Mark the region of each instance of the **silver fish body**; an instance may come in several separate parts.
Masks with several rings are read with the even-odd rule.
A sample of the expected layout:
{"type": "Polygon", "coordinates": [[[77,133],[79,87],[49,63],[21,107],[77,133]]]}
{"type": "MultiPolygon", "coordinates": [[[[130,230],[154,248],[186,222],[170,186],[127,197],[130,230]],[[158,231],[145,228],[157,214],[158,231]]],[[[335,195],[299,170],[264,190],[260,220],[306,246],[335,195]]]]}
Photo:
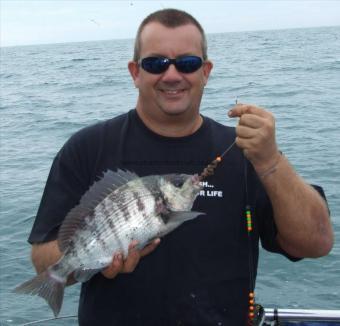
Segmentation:
{"type": "Polygon", "coordinates": [[[55,315],[58,315],[62,304],[64,289],[68,276],[72,273],[77,280],[84,282],[111,263],[113,255],[121,252],[126,259],[129,245],[133,240],[138,242],[138,247],[142,248],[155,238],[163,236],[174,230],[184,222],[194,218],[203,213],[191,211],[195,199],[202,188],[197,175],[172,174],[168,175],[139,177],[133,173],[120,170],[117,172],[107,171],[103,178],[92,186],[81,199],[79,205],[69,212],[60,228],[58,238],[58,244],[63,255],[57,263],[51,266],[44,272],[15,288],[15,292],[41,296],[48,302],[55,315]]]}

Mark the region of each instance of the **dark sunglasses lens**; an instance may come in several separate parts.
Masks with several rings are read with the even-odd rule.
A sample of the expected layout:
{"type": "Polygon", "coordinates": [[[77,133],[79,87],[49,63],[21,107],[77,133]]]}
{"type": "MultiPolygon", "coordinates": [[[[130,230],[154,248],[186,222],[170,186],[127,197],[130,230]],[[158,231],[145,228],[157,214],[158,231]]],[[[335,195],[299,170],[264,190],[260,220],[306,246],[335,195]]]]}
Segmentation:
{"type": "Polygon", "coordinates": [[[202,62],[203,63],[201,58],[196,56],[186,56],[184,57],[183,57],[176,59],[176,66],[177,70],[183,73],[191,73],[196,71],[202,66],[202,62]]]}
{"type": "Polygon", "coordinates": [[[142,59],[141,64],[142,68],[146,71],[153,74],[159,74],[164,72],[168,69],[169,65],[170,64],[168,59],[164,58],[154,57],[150,57],[142,59]]]}

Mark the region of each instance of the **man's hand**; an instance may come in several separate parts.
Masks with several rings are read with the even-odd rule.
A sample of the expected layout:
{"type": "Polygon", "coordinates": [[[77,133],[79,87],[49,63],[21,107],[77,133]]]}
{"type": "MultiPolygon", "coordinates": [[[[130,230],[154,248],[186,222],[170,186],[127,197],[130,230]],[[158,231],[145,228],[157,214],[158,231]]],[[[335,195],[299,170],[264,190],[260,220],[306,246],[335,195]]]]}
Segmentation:
{"type": "Polygon", "coordinates": [[[136,249],[138,242],[133,240],[129,246],[129,250],[127,258],[124,261],[122,253],[115,254],[111,264],[101,272],[107,278],[112,279],[116,277],[120,273],[129,273],[133,272],[139,262],[141,258],[151,253],[157,247],[160,242],[159,237],[151,243],[145,247],[141,250],[136,249]]]}
{"type": "Polygon", "coordinates": [[[261,173],[271,168],[278,160],[280,154],[278,150],[275,138],[275,120],[273,115],[265,110],[254,105],[244,104],[238,104],[228,112],[229,117],[239,117],[239,123],[236,129],[236,144],[243,150],[244,154],[252,163],[257,173],[261,173]]]}

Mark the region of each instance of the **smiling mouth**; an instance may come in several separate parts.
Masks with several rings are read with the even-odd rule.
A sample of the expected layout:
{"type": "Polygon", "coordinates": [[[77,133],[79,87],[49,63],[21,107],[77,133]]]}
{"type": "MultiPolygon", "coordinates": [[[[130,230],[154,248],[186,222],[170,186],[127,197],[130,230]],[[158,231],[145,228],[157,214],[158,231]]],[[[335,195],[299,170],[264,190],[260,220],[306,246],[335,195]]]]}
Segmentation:
{"type": "Polygon", "coordinates": [[[181,89],[171,90],[161,89],[161,92],[167,95],[173,96],[176,95],[182,94],[185,90],[186,89],[181,89]]]}

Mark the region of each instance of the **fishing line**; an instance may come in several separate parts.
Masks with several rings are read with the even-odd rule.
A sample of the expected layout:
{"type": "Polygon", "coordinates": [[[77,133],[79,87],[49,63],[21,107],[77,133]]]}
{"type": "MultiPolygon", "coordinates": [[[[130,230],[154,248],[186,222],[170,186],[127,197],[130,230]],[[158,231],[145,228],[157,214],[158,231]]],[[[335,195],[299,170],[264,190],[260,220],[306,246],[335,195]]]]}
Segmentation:
{"type": "Polygon", "coordinates": [[[39,320],[26,323],[18,325],[19,326],[24,326],[40,324],[41,323],[55,320],[64,319],[73,318],[77,318],[77,316],[75,315],[68,315],[66,316],[62,316],[39,320]]]}
{"type": "MultiPolygon", "coordinates": [[[[214,174],[214,171],[219,163],[221,162],[223,157],[233,148],[236,143],[236,137],[235,139],[231,145],[219,156],[218,156],[209,164],[208,165],[199,176],[199,180],[202,181],[207,177],[208,177],[214,174]]],[[[236,96],[235,105],[239,104],[238,103],[238,99],[236,96]]]]}
{"type": "Polygon", "coordinates": [[[236,143],[236,139],[220,156],[217,156],[215,160],[214,160],[209,164],[207,166],[199,176],[200,181],[201,181],[210,176],[214,174],[214,171],[219,163],[221,162],[223,157],[233,148],[236,143]]]}
{"type": "MultiPolygon", "coordinates": [[[[248,162],[245,156],[243,156],[244,160],[244,179],[245,199],[245,203],[246,203],[244,212],[245,216],[245,224],[247,232],[248,248],[248,260],[249,280],[248,305],[248,314],[247,318],[249,326],[255,325],[257,317],[258,312],[256,311],[258,307],[255,303],[255,280],[253,268],[254,268],[254,260],[252,248],[252,235],[253,227],[252,212],[252,208],[250,204],[248,180],[248,162]]],[[[217,165],[221,162],[223,157],[233,148],[236,143],[236,139],[225,151],[208,165],[199,176],[200,182],[207,177],[213,175],[217,165]]]]}
{"type": "MultiPolygon", "coordinates": [[[[252,248],[252,235],[253,227],[252,212],[252,208],[250,204],[248,181],[248,162],[245,156],[243,156],[244,160],[244,175],[245,203],[246,203],[244,212],[245,216],[247,234],[248,246],[248,260],[249,280],[248,305],[248,310],[247,323],[249,326],[256,325],[258,321],[259,309],[260,306],[255,304],[255,280],[253,268],[254,268],[254,260],[252,248]]],[[[236,137],[231,145],[219,156],[209,164],[207,166],[199,176],[200,181],[214,174],[214,171],[225,155],[233,148],[236,143],[236,137]]],[[[238,105],[238,99],[236,98],[235,104],[238,105]]]]}
{"type": "Polygon", "coordinates": [[[226,154],[230,151],[228,150],[232,150],[230,149],[236,144],[236,140],[220,155],[220,158],[223,158],[225,155],[226,154]]]}
{"type": "Polygon", "coordinates": [[[252,212],[252,208],[250,204],[248,181],[248,161],[244,155],[244,164],[245,200],[246,201],[245,212],[246,225],[248,244],[248,259],[249,281],[248,304],[248,325],[255,325],[254,320],[256,316],[255,291],[254,293],[255,287],[255,279],[253,270],[254,266],[254,260],[252,248],[252,235],[253,227],[252,212]]]}

